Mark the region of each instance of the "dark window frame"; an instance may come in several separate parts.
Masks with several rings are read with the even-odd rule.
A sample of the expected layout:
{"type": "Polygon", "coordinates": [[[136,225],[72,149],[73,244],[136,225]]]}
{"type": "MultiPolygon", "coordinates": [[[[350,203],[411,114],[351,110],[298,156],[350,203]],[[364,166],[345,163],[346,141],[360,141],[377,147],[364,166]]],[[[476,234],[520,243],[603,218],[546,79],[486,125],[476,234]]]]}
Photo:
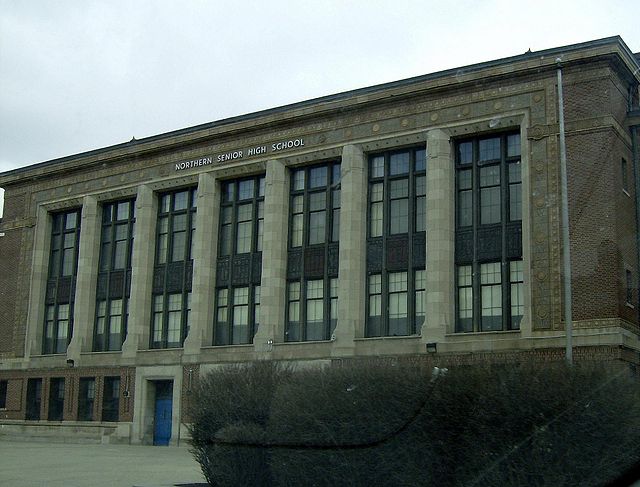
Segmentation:
{"type": "Polygon", "coordinates": [[[52,223],[49,258],[48,279],[44,321],[42,332],[42,351],[43,355],[66,353],[66,349],[71,341],[73,329],[75,283],[78,264],[79,244],[81,225],[81,208],[75,208],[51,214],[52,223]],[[65,254],[67,250],[71,250],[71,272],[66,272],[65,266],[66,259],[65,254]],[[63,321],[66,321],[66,335],[59,338],[59,328],[63,321]],[[61,306],[68,306],[68,316],[66,320],[60,317],[61,306]],[[73,246],[67,248],[66,239],[73,235],[73,246]],[[73,214],[73,226],[67,228],[67,223],[73,214]],[[46,339],[49,331],[50,339],[46,339]],[[51,309],[52,315],[48,316],[51,309]]]}
{"type": "Polygon", "coordinates": [[[193,248],[197,210],[197,200],[198,188],[193,186],[174,189],[158,194],[158,210],[156,226],[155,259],[154,278],[160,278],[162,291],[155,289],[152,296],[149,347],[154,349],[181,348],[188,333],[192,298],[191,285],[191,271],[193,264],[192,252],[193,248]],[[174,295],[180,295],[180,314],[179,337],[178,341],[169,341],[170,312],[175,311],[170,309],[171,300],[174,295]],[[171,277],[171,273],[176,271],[176,266],[180,268],[183,276],[178,289],[170,290],[168,284],[171,277]],[[177,235],[184,232],[183,252],[174,259],[174,255],[177,235]],[[186,193],[185,207],[176,208],[177,197],[186,193]],[[161,313],[159,325],[159,340],[155,340],[156,332],[156,316],[161,313]],[[184,229],[176,228],[176,220],[184,216],[184,229]],[[161,245],[161,235],[166,235],[166,246],[161,245]],[[161,302],[160,311],[155,308],[159,297],[161,302]],[[163,227],[162,221],[166,221],[166,232],[162,231],[163,227]]]}
{"type": "Polygon", "coordinates": [[[259,326],[260,288],[259,276],[255,275],[257,266],[262,264],[262,240],[264,228],[264,219],[266,175],[262,173],[244,177],[220,181],[221,199],[219,217],[219,233],[217,263],[218,267],[225,265],[226,273],[218,272],[214,298],[215,306],[213,325],[213,346],[220,346],[251,344],[259,326]],[[247,316],[246,333],[234,333],[239,330],[234,327],[235,313],[245,306],[247,307],[247,316]],[[240,224],[248,224],[251,231],[251,238],[248,248],[244,247],[240,253],[238,239],[240,224]],[[248,289],[247,303],[235,303],[236,290],[248,289]],[[240,220],[240,209],[250,205],[251,217],[240,220]],[[235,262],[242,261],[244,266],[248,266],[247,272],[241,272],[235,262]],[[223,304],[221,298],[226,292],[226,299],[223,304]],[[222,314],[226,314],[226,320],[221,319],[222,314]],[[250,194],[243,192],[250,187],[250,194]]]}
{"type": "MultiPolygon", "coordinates": [[[[461,259],[456,252],[455,267],[455,333],[494,331],[519,330],[522,315],[512,316],[511,295],[511,286],[523,284],[523,281],[511,281],[511,262],[522,261],[522,249],[518,256],[507,256],[507,239],[510,231],[506,226],[522,226],[522,161],[520,135],[519,131],[499,132],[455,140],[455,222],[456,238],[462,230],[472,230],[473,257],[469,259],[461,259]],[[502,310],[500,330],[483,327],[482,318],[483,289],[491,285],[482,283],[482,265],[500,263],[501,306],[502,310]],[[500,221],[493,223],[483,223],[481,217],[482,208],[480,179],[482,168],[499,167],[500,181],[500,221]],[[479,234],[482,230],[501,235],[499,258],[481,256],[478,248],[479,234]],[[471,225],[461,225],[461,192],[467,191],[466,186],[461,187],[462,174],[469,171],[471,175],[471,225]],[[470,327],[463,327],[460,312],[460,289],[471,287],[472,292],[472,314],[470,327]],[[498,157],[483,159],[480,148],[481,142],[498,139],[500,147],[498,157]],[[515,217],[511,214],[514,185],[518,185],[520,208],[515,217]],[[470,265],[472,286],[460,282],[460,268],[470,265]],[[518,165],[518,180],[510,179],[511,172],[518,165]]],[[[464,221],[469,221],[467,216],[464,221]]]]}
{"type": "Polygon", "coordinates": [[[65,378],[59,377],[54,377],[49,379],[49,396],[47,417],[48,421],[62,421],[64,417],[64,407],[66,399],[65,390],[65,378]]]}
{"type": "Polygon", "coordinates": [[[104,376],[103,381],[102,408],[101,419],[102,422],[118,422],[120,419],[119,411],[121,394],[120,391],[122,385],[120,376],[104,376]]]}
{"type": "Polygon", "coordinates": [[[0,409],[6,409],[7,400],[8,388],[8,380],[0,380],[0,409]]]}
{"type": "Polygon", "coordinates": [[[287,279],[287,285],[285,291],[286,314],[285,325],[285,342],[324,341],[330,340],[337,324],[337,295],[333,296],[339,277],[328,269],[330,247],[339,246],[341,199],[341,159],[315,162],[306,166],[291,168],[290,175],[288,237],[288,252],[290,256],[299,252],[301,264],[299,277],[287,279]],[[310,252],[322,252],[324,261],[322,272],[311,275],[304,265],[305,257],[310,252]],[[324,236],[321,240],[316,238],[312,241],[312,236],[317,234],[312,231],[311,224],[312,216],[324,211],[324,236]],[[307,318],[308,304],[322,299],[322,321],[310,323],[307,318]],[[294,285],[299,287],[298,321],[292,321],[290,289],[294,285]],[[309,284],[313,281],[322,281],[322,298],[309,297],[309,284]],[[324,184],[315,184],[314,179],[320,169],[324,169],[324,184]],[[324,207],[312,207],[320,193],[324,193],[324,207]],[[301,211],[294,211],[301,206],[293,203],[298,201],[302,203],[301,211]],[[314,324],[318,329],[314,331],[309,328],[314,324]],[[294,233],[299,234],[300,238],[294,237],[294,233]]]}
{"type": "Polygon", "coordinates": [[[136,213],[135,197],[127,199],[105,202],[102,206],[101,240],[99,262],[99,274],[104,276],[104,296],[96,296],[96,306],[93,331],[93,351],[120,351],[126,338],[128,322],[128,303],[130,296],[130,291],[132,263],[132,255],[136,213]],[[112,316],[112,301],[121,300],[120,324],[118,336],[114,342],[110,333],[112,316]],[[117,246],[116,242],[125,242],[124,262],[122,266],[116,266],[116,256],[117,246]],[[119,207],[124,204],[128,204],[128,210],[125,218],[119,218],[119,207]],[[122,283],[120,292],[113,291],[112,280],[117,281],[118,277],[122,283]],[[125,238],[118,238],[118,228],[126,228],[125,238]],[[102,333],[99,332],[101,318],[103,319],[102,326],[102,333]],[[104,302],[104,312],[100,311],[104,302]]]}
{"type": "Polygon", "coordinates": [[[627,161],[626,158],[621,158],[621,181],[622,189],[625,193],[629,194],[629,187],[628,166],[629,166],[627,161]]]}
{"type": "Polygon", "coordinates": [[[425,288],[417,288],[416,284],[417,272],[426,271],[426,266],[417,264],[424,257],[418,256],[413,244],[415,238],[421,236],[426,239],[427,221],[418,222],[418,215],[426,219],[425,209],[419,210],[419,205],[426,205],[426,149],[424,145],[391,149],[390,151],[374,152],[368,155],[367,202],[367,246],[379,245],[383,261],[381,267],[376,270],[367,269],[366,298],[365,337],[370,338],[389,336],[410,336],[418,334],[424,321],[424,315],[416,312],[418,305],[418,296],[424,296],[425,288]],[[406,307],[405,328],[403,332],[395,333],[391,322],[390,307],[392,296],[400,293],[406,293],[406,307]],[[389,268],[387,261],[388,250],[396,244],[397,239],[407,235],[407,266],[389,268]],[[407,199],[406,231],[395,232],[392,226],[392,202],[399,199],[407,199]],[[390,291],[390,276],[406,272],[407,291],[390,291]],[[394,197],[391,193],[394,182],[407,180],[407,196],[394,197]],[[394,161],[399,155],[408,154],[407,171],[397,171],[398,167],[394,161]],[[379,299],[380,315],[373,314],[373,298],[379,299]],[[380,212],[377,208],[381,208],[382,223],[374,226],[374,213],[378,216],[380,212]],[[379,289],[372,293],[372,283],[379,275],[379,289]],[[381,199],[378,190],[380,184],[382,189],[381,199]],[[422,184],[418,184],[420,178],[424,178],[422,184]]]}
{"type": "Polygon", "coordinates": [[[43,378],[28,378],[27,381],[26,407],[25,416],[25,420],[34,421],[42,419],[41,418],[43,378]]]}
{"type": "Polygon", "coordinates": [[[79,379],[78,396],[78,421],[95,421],[95,396],[96,377],[82,377],[79,379]]]}

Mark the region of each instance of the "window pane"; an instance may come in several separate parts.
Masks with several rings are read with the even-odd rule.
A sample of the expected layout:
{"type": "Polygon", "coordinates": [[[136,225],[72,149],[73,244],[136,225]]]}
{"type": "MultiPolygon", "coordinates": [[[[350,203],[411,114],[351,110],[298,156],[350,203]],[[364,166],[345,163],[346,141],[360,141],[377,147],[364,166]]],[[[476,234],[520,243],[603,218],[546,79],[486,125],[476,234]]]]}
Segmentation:
{"type": "Polygon", "coordinates": [[[382,300],[381,295],[371,295],[369,298],[369,314],[367,322],[367,331],[366,335],[370,337],[377,336],[381,336],[382,332],[382,314],[381,310],[382,306],[382,300]]]}
{"type": "Polygon", "coordinates": [[[520,134],[514,134],[507,137],[507,157],[513,157],[521,155],[521,145],[520,134]]]}
{"type": "Polygon", "coordinates": [[[404,198],[408,197],[408,179],[401,179],[399,180],[392,180],[390,183],[390,195],[389,195],[391,199],[404,198]]]}
{"type": "Polygon", "coordinates": [[[384,177],[384,156],[377,156],[372,158],[370,162],[370,178],[384,177]]]}
{"type": "Polygon", "coordinates": [[[473,291],[471,287],[463,288],[458,290],[458,331],[467,332],[473,331],[473,291]]]}
{"type": "Polygon", "coordinates": [[[231,250],[232,238],[231,234],[232,232],[232,228],[231,224],[227,224],[222,226],[221,231],[221,247],[220,251],[222,256],[226,256],[231,254],[231,250]]]}
{"type": "Polygon", "coordinates": [[[286,336],[287,341],[297,341],[301,340],[300,325],[299,321],[300,317],[300,303],[297,301],[293,302],[290,302],[288,310],[287,337],[286,336]]]}
{"type": "Polygon", "coordinates": [[[304,188],[304,170],[296,170],[293,174],[293,189],[297,191],[298,190],[303,190],[304,188]]]}
{"type": "Polygon", "coordinates": [[[64,276],[69,276],[73,274],[74,262],[74,248],[64,249],[63,253],[62,274],[64,276]]]}
{"type": "Polygon", "coordinates": [[[289,300],[293,301],[295,300],[299,300],[300,298],[300,283],[298,282],[290,282],[289,285],[289,300]]]}
{"type": "Polygon", "coordinates": [[[235,183],[233,182],[225,182],[223,186],[223,201],[227,203],[231,202],[235,200],[235,183]]]}
{"type": "Polygon", "coordinates": [[[325,209],[326,205],[326,192],[322,191],[323,192],[317,192],[309,194],[309,211],[316,211],[325,209]]]}
{"type": "Polygon", "coordinates": [[[170,208],[170,194],[166,194],[161,197],[159,208],[161,213],[165,213],[169,212],[170,208]]]}
{"type": "Polygon", "coordinates": [[[472,286],[472,267],[469,265],[465,266],[458,266],[458,286],[472,286]]]}
{"type": "Polygon", "coordinates": [[[398,200],[392,200],[390,206],[390,233],[393,234],[406,233],[408,230],[408,199],[402,199],[398,200]]]}
{"type": "Polygon", "coordinates": [[[520,220],[522,219],[522,194],[521,183],[514,184],[509,184],[509,218],[511,221],[520,220]]]}
{"type": "Polygon", "coordinates": [[[247,253],[251,251],[252,229],[252,222],[244,222],[238,224],[236,246],[236,253],[239,254],[243,253],[247,253]]]}
{"type": "Polygon", "coordinates": [[[500,137],[495,138],[479,140],[479,161],[485,161],[497,159],[500,159],[500,137]]]}
{"type": "Polygon", "coordinates": [[[472,163],[473,159],[473,147],[472,142],[466,142],[458,145],[458,160],[460,164],[468,164],[472,163]]]}
{"type": "Polygon", "coordinates": [[[511,183],[520,182],[521,180],[521,164],[519,160],[518,162],[510,163],[508,166],[509,178],[509,182],[511,183]]]}
{"type": "Polygon", "coordinates": [[[65,230],[68,230],[75,229],[77,225],[77,213],[76,211],[66,214],[65,223],[65,230]]]}
{"type": "Polygon", "coordinates": [[[471,170],[463,170],[457,172],[458,180],[458,189],[472,189],[472,174],[471,170]]]}
{"type": "Polygon", "coordinates": [[[127,241],[118,241],[115,243],[114,260],[113,269],[124,269],[126,263],[126,259],[127,241]]]}
{"type": "Polygon", "coordinates": [[[481,285],[490,284],[497,284],[501,282],[501,262],[495,262],[493,263],[481,264],[480,268],[481,274],[481,285]]]}
{"type": "Polygon", "coordinates": [[[182,210],[187,209],[189,201],[189,191],[182,191],[174,194],[174,210],[182,210]]]}
{"type": "Polygon", "coordinates": [[[384,187],[382,183],[378,183],[371,185],[371,189],[370,191],[371,197],[371,201],[374,202],[379,202],[383,201],[383,193],[384,195],[383,189],[384,187]]]}
{"type": "Polygon", "coordinates": [[[371,275],[369,278],[369,294],[380,294],[382,291],[382,282],[381,275],[379,274],[374,274],[376,275],[371,275]]]}
{"type": "Polygon", "coordinates": [[[416,190],[415,192],[416,196],[422,196],[426,195],[426,177],[424,176],[420,176],[415,178],[415,184],[416,190]]]}
{"type": "Polygon", "coordinates": [[[389,295],[389,336],[408,335],[409,333],[407,314],[407,292],[401,292],[399,293],[393,293],[389,295]]]}
{"type": "Polygon", "coordinates": [[[420,149],[415,151],[415,170],[418,171],[424,171],[426,168],[426,150],[424,149],[420,149]]]}
{"type": "Polygon", "coordinates": [[[482,331],[493,331],[502,329],[502,287],[499,285],[493,285],[491,286],[483,286],[481,298],[482,300],[482,318],[481,323],[482,331]]]}
{"type": "Polygon", "coordinates": [[[239,182],[238,187],[238,199],[240,200],[249,199],[253,198],[254,194],[254,182],[252,178],[251,180],[247,180],[239,182]]]}
{"type": "Polygon", "coordinates": [[[309,171],[309,187],[313,188],[325,186],[327,185],[327,169],[326,165],[321,167],[313,168],[309,171]]]}
{"type": "Polygon", "coordinates": [[[102,222],[105,223],[109,223],[112,221],[113,209],[113,205],[111,204],[104,204],[102,210],[102,222]]]}
{"type": "Polygon", "coordinates": [[[326,211],[318,211],[310,214],[309,221],[309,244],[311,245],[325,242],[325,217],[326,211]]]}
{"type": "Polygon", "coordinates": [[[292,213],[296,214],[304,212],[303,211],[303,207],[304,209],[303,202],[304,204],[303,196],[295,196],[292,200],[292,213]]]}
{"type": "Polygon", "coordinates": [[[398,272],[396,273],[389,273],[389,291],[390,293],[402,291],[407,291],[407,272],[398,272]]]}
{"type": "Polygon", "coordinates": [[[298,247],[302,246],[303,232],[303,214],[298,214],[293,216],[292,221],[292,228],[291,243],[292,247],[298,247]]]}
{"type": "Polygon", "coordinates": [[[417,232],[426,231],[426,199],[425,195],[420,197],[416,198],[416,202],[415,217],[416,218],[415,231],[417,232]]]}
{"type": "Polygon", "coordinates": [[[481,189],[480,196],[481,224],[488,224],[499,223],[501,220],[501,206],[500,187],[493,187],[481,189]]]}
{"type": "Polygon", "coordinates": [[[311,280],[307,282],[307,299],[319,299],[323,298],[323,280],[311,280]]]}
{"type": "Polygon", "coordinates": [[[391,154],[389,164],[389,174],[391,175],[404,174],[409,172],[409,166],[410,156],[409,152],[400,152],[402,153],[391,154]]]}
{"type": "Polygon", "coordinates": [[[340,225],[340,209],[335,209],[337,210],[333,210],[332,223],[332,232],[331,241],[335,242],[339,241],[340,225]]]}
{"type": "Polygon", "coordinates": [[[373,203],[371,206],[370,231],[371,237],[377,237],[382,236],[383,226],[383,205],[380,201],[379,203],[373,203]]]}
{"type": "Polygon", "coordinates": [[[332,167],[332,182],[334,185],[340,181],[341,179],[341,165],[339,164],[334,164],[332,167]]]}
{"type": "Polygon", "coordinates": [[[181,261],[185,259],[186,240],[186,231],[181,231],[179,232],[175,232],[173,236],[173,245],[171,257],[171,261],[174,262],[181,261]]]}
{"type": "Polygon", "coordinates": [[[126,201],[124,202],[120,202],[117,204],[116,211],[116,216],[117,220],[126,220],[129,218],[130,208],[130,202],[126,201]]]}
{"type": "Polygon", "coordinates": [[[480,168],[480,186],[483,187],[499,185],[500,183],[500,165],[494,165],[492,166],[484,167],[480,168]]]}

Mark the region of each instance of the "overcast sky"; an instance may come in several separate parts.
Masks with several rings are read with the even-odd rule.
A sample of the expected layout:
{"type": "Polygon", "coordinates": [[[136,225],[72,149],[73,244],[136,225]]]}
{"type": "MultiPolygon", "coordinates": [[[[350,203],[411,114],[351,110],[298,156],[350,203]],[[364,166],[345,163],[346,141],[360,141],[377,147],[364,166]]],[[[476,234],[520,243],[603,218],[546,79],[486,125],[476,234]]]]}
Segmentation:
{"type": "Polygon", "coordinates": [[[512,55],[620,34],[632,51],[640,51],[640,3],[636,0],[526,1],[344,1],[178,1],[0,0],[0,172],[60,157],[215,120],[329,94],[512,55]]]}

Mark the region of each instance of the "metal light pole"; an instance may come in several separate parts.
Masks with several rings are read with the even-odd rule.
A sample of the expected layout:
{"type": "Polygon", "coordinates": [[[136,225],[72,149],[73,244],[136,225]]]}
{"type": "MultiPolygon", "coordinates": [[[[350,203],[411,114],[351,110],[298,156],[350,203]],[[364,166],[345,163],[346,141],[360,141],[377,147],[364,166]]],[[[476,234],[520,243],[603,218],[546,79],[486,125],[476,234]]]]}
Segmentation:
{"type": "Polygon", "coordinates": [[[561,219],[562,235],[563,257],[563,269],[564,309],[564,317],[566,333],[566,346],[565,357],[568,365],[572,365],[572,337],[571,278],[570,248],[569,231],[568,196],[567,166],[565,136],[564,109],[562,79],[562,73],[561,58],[556,58],[557,70],[558,103],[559,121],[560,170],[561,174],[561,219]]]}

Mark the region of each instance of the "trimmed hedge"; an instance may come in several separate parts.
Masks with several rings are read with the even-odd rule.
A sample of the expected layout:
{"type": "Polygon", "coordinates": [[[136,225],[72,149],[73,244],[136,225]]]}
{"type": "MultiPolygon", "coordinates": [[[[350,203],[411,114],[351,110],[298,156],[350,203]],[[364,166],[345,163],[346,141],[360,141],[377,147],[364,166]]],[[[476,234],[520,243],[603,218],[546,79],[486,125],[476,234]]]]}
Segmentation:
{"type": "Polygon", "coordinates": [[[310,485],[314,486],[429,485],[600,485],[640,459],[640,393],[637,380],[623,365],[603,364],[566,367],[560,364],[460,367],[434,379],[431,370],[418,365],[358,363],[321,369],[295,370],[271,361],[223,369],[203,377],[191,405],[193,453],[210,485],[310,485]]]}

